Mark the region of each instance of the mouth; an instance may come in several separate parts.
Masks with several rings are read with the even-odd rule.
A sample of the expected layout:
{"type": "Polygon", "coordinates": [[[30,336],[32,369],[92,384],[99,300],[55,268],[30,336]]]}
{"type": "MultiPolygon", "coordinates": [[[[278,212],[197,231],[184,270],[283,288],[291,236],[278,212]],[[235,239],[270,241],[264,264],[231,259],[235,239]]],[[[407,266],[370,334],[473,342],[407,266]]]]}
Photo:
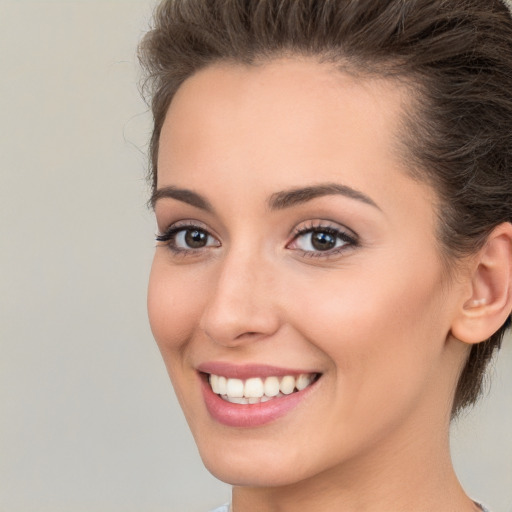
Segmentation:
{"type": "Polygon", "coordinates": [[[251,405],[264,403],[276,400],[292,394],[301,392],[317,381],[320,376],[320,373],[302,373],[298,375],[272,375],[264,377],[253,377],[245,379],[235,378],[230,378],[225,376],[213,374],[207,374],[207,380],[213,393],[225,401],[233,404],[246,405],[251,405]]]}
{"type": "Polygon", "coordinates": [[[235,365],[225,362],[207,362],[198,366],[197,370],[200,378],[202,393],[207,411],[212,419],[217,422],[230,427],[249,428],[259,427],[273,422],[282,417],[287,417],[304,402],[309,401],[313,395],[322,373],[304,369],[289,369],[273,366],[257,364],[249,364],[235,365]]]}

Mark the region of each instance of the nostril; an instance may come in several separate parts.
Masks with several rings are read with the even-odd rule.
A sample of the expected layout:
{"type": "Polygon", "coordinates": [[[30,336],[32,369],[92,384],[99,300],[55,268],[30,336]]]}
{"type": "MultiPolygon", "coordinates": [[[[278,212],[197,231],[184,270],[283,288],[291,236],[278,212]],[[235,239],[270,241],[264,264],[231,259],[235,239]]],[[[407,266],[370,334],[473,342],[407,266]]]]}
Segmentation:
{"type": "Polygon", "coordinates": [[[255,331],[248,331],[238,335],[236,339],[238,339],[246,337],[254,337],[262,334],[255,331]]]}

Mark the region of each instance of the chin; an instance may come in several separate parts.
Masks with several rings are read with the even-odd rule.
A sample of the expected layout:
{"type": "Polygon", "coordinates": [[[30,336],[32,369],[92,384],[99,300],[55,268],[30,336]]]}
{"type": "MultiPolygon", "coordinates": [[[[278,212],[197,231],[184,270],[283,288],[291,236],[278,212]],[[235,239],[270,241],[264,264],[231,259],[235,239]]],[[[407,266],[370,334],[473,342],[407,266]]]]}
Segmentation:
{"type": "Polygon", "coordinates": [[[249,487],[281,487],[295,484],[304,479],[297,472],[284,468],[267,465],[254,464],[252,460],[248,460],[243,464],[233,465],[224,461],[210,461],[202,459],[206,468],[212,475],[221,481],[234,486],[249,487]]]}
{"type": "Polygon", "coordinates": [[[208,471],[218,479],[231,485],[257,487],[275,487],[291,485],[310,477],[316,473],[315,468],[305,466],[299,450],[291,446],[269,447],[260,446],[256,443],[246,442],[244,447],[241,443],[234,443],[237,445],[219,443],[215,446],[206,441],[198,443],[199,451],[203,462],[208,471]]]}

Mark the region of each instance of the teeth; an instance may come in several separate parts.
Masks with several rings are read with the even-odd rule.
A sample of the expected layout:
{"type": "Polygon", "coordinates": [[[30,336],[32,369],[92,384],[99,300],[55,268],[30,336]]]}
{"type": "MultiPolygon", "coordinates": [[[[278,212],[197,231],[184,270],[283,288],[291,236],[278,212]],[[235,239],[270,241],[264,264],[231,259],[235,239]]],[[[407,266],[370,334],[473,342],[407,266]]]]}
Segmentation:
{"type": "Polygon", "coordinates": [[[264,394],[268,397],[272,397],[276,396],[279,392],[279,379],[276,377],[268,377],[265,379],[264,386],[264,394]]]}
{"type": "Polygon", "coordinates": [[[247,404],[249,403],[248,400],[242,397],[234,397],[226,396],[225,400],[226,400],[232,403],[241,404],[247,404]]]}
{"type": "Polygon", "coordinates": [[[312,381],[312,379],[311,375],[305,374],[300,374],[296,381],[296,388],[300,391],[304,389],[310,385],[312,381]]]}
{"type": "Polygon", "coordinates": [[[244,384],[242,380],[238,379],[227,379],[227,391],[226,393],[229,397],[240,398],[244,396],[244,384]]]}
{"type": "Polygon", "coordinates": [[[218,379],[218,392],[216,393],[223,395],[227,394],[227,380],[225,377],[221,376],[219,376],[218,379]]]}
{"type": "Polygon", "coordinates": [[[256,377],[250,378],[245,381],[212,374],[209,377],[210,384],[213,392],[221,396],[223,399],[232,403],[243,404],[252,404],[269,401],[273,398],[280,397],[293,393],[295,390],[300,391],[309,386],[314,380],[315,374],[301,374],[295,377],[291,375],[281,377],[271,376],[264,379],[256,377]]]}
{"type": "Polygon", "coordinates": [[[283,394],[287,395],[292,393],[294,391],[295,385],[295,378],[292,376],[286,376],[282,378],[280,385],[280,390],[283,394]]]}
{"type": "Polygon", "coordinates": [[[212,374],[210,376],[210,384],[212,389],[214,393],[219,394],[219,385],[218,387],[219,376],[212,374]]]}
{"type": "Polygon", "coordinates": [[[244,388],[244,396],[248,398],[261,398],[264,393],[264,386],[263,381],[259,378],[251,378],[246,380],[244,388]]]}

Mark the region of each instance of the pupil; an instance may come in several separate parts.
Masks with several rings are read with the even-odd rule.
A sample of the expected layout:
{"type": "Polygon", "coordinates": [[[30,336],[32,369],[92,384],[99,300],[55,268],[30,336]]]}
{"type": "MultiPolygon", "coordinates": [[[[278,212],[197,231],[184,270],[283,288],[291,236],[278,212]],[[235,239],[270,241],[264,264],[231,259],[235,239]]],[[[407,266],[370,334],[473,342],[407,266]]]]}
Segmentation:
{"type": "Polygon", "coordinates": [[[205,232],[197,230],[188,230],[185,235],[185,240],[187,245],[192,248],[200,248],[205,246],[207,242],[207,235],[205,232]]]}
{"type": "Polygon", "coordinates": [[[322,251],[328,250],[335,247],[336,242],[336,238],[332,235],[328,233],[322,232],[317,232],[312,234],[312,244],[315,249],[322,251]]]}

